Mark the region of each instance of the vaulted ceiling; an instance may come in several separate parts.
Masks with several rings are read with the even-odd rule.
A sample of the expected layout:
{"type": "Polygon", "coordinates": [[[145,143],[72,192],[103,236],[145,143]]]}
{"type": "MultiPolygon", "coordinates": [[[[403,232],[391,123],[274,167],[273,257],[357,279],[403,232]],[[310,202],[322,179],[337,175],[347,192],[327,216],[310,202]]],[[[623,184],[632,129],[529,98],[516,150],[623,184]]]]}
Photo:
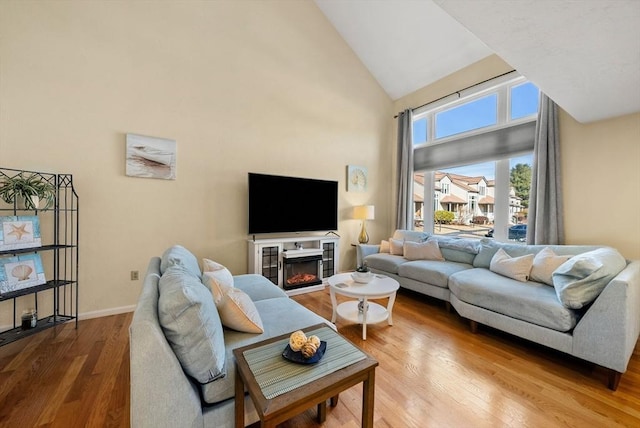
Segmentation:
{"type": "Polygon", "coordinates": [[[318,6],[392,99],[398,99],[494,53],[535,84],[578,121],[585,123],[640,111],[640,0],[521,0],[517,1],[495,0],[314,0],[318,6]]]}

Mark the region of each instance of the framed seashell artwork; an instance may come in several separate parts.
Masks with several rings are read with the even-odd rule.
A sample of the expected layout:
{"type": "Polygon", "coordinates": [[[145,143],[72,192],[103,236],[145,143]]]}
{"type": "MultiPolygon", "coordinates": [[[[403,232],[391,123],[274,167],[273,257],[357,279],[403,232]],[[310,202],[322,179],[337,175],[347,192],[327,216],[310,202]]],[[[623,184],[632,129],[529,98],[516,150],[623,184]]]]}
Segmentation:
{"type": "Polygon", "coordinates": [[[42,246],[41,239],[39,216],[0,216],[0,251],[7,250],[11,250],[27,248],[36,248],[42,246]]]}
{"type": "Polygon", "coordinates": [[[47,283],[46,282],[42,262],[39,254],[28,254],[15,257],[8,257],[0,258],[0,295],[11,292],[47,283]]]}

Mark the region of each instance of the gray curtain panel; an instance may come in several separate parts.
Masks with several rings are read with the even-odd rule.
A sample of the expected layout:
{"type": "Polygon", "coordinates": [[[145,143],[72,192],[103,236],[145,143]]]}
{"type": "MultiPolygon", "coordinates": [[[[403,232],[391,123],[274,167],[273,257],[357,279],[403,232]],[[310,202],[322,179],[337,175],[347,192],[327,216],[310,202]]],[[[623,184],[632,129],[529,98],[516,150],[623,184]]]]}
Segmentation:
{"type": "Polygon", "coordinates": [[[398,179],[398,197],[396,223],[396,229],[413,229],[412,193],[413,175],[413,155],[412,132],[412,111],[408,109],[398,115],[398,165],[397,169],[398,179]]]}
{"type": "Polygon", "coordinates": [[[553,245],[564,244],[563,199],[561,184],[559,134],[557,111],[557,105],[549,98],[541,92],[534,146],[534,156],[528,216],[527,244],[538,244],[553,245]]]}

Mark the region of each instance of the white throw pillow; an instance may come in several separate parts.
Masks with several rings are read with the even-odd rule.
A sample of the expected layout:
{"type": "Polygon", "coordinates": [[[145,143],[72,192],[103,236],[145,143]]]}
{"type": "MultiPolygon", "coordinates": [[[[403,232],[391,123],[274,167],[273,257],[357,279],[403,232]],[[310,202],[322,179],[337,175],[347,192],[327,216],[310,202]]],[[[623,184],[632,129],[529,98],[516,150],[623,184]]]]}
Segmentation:
{"type": "Polygon", "coordinates": [[[532,267],[534,255],[530,254],[518,257],[512,257],[501,248],[500,248],[493,257],[490,263],[490,270],[501,275],[523,282],[528,280],[532,267]]]}
{"type": "Polygon", "coordinates": [[[218,309],[220,315],[221,321],[224,326],[238,331],[250,333],[264,333],[264,328],[259,313],[254,303],[248,295],[239,289],[232,288],[224,295],[218,309]]]}
{"type": "Polygon", "coordinates": [[[390,254],[394,255],[398,255],[402,256],[403,254],[403,243],[404,241],[391,238],[389,239],[390,247],[390,254]]]}
{"type": "Polygon", "coordinates": [[[385,240],[382,240],[380,246],[379,253],[389,253],[390,251],[390,245],[389,241],[385,240]]]}
{"type": "Polygon", "coordinates": [[[209,259],[203,258],[203,282],[206,286],[210,288],[213,294],[213,290],[204,280],[204,274],[208,272],[210,277],[213,277],[219,283],[222,288],[226,289],[234,287],[234,283],[233,276],[227,268],[221,264],[216,262],[209,259]]]}
{"type": "Polygon", "coordinates": [[[534,256],[530,280],[553,286],[553,281],[552,274],[561,265],[572,257],[571,255],[556,255],[550,247],[546,247],[534,256]]]}
{"type": "Polygon", "coordinates": [[[230,290],[234,288],[232,280],[230,285],[228,281],[219,279],[215,272],[204,272],[202,278],[203,284],[210,290],[213,297],[214,302],[217,308],[219,307],[225,294],[227,294],[230,290]]]}
{"type": "Polygon", "coordinates": [[[421,243],[409,241],[405,241],[403,247],[404,257],[410,260],[431,260],[444,261],[444,260],[437,241],[433,240],[429,240],[421,243]]]}

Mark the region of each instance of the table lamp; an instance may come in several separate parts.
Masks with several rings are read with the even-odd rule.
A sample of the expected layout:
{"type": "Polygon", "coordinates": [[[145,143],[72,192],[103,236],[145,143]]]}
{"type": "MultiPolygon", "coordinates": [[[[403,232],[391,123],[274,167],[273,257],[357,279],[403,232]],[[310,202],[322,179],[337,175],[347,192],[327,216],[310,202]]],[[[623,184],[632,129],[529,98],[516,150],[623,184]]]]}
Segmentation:
{"type": "Polygon", "coordinates": [[[369,237],[366,231],[366,220],[373,220],[375,217],[375,209],[373,205],[366,205],[362,206],[354,206],[354,218],[357,219],[362,220],[362,228],[358,238],[358,242],[362,244],[368,243],[369,237]]]}

